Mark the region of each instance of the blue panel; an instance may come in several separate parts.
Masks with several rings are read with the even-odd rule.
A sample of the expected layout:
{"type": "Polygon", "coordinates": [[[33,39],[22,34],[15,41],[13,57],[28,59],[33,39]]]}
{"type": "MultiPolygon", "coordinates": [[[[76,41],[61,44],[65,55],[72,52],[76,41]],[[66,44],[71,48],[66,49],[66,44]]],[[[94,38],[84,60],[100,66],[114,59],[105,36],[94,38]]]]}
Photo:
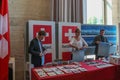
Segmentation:
{"type": "Polygon", "coordinates": [[[105,31],[105,36],[109,39],[107,40],[115,45],[116,45],[116,31],[117,33],[116,26],[114,25],[94,25],[82,24],[81,27],[81,32],[82,36],[88,44],[89,45],[91,45],[95,36],[99,35],[100,29],[104,29],[105,31]]]}

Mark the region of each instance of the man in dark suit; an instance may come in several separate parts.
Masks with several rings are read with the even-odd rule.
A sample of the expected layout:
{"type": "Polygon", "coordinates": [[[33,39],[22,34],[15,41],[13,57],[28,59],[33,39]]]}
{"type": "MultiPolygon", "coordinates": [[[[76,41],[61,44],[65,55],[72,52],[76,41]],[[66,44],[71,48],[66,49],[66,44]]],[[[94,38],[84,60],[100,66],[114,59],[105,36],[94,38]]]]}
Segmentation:
{"type": "Polygon", "coordinates": [[[95,49],[96,59],[97,59],[101,56],[96,55],[98,54],[98,46],[100,42],[107,42],[108,44],[108,39],[104,36],[105,32],[105,30],[103,29],[100,30],[100,35],[98,35],[94,38],[93,45],[97,46],[96,47],[95,49]]]}
{"type": "Polygon", "coordinates": [[[38,34],[39,35],[30,42],[29,50],[29,54],[30,52],[32,56],[31,59],[31,63],[35,66],[33,67],[38,67],[42,66],[42,56],[44,56],[44,53],[45,49],[42,44],[42,43],[41,39],[42,41],[46,35],[46,32],[44,31],[39,31],[38,34]]]}

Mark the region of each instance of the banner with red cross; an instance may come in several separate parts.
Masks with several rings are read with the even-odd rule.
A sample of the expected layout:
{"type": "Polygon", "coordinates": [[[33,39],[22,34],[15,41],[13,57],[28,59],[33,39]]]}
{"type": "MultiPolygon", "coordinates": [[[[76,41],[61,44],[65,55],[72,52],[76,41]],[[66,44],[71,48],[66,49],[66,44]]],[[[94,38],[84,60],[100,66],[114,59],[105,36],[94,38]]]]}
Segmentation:
{"type": "Polygon", "coordinates": [[[37,32],[41,30],[46,32],[45,40],[44,38],[43,40],[43,44],[51,44],[52,42],[52,26],[50,25],[33,25],[33,34],[34,36],[32,37],[36,37],[37,33],[37,32]]]}
{"type": "Polygon", "coordinates": [[[52,54],[52,60],[56,59],[55,43],[55,22],[49,21],[39,21],[31,20],[30,19],[28,28],[29,30],[29,34],[28,32],[29,38],[29,44],[30,42],[30,41],[38,35],[38,31],[40,31],[41,30],[46,32],[46,36],[45,37],[42,41],[43,45],[47,50],[47,54],[50,53],[48,54],[52,54]]]}
{"type": "Polygon", "coordinates": [[[0,0],[0,80],[8,80],[8,66],[10,54],[10,31],[9,24],[8,9],[8,0],[0,0]]]}
{"type": "MultiPolygon", "coordinates": [[[[62,59],[63,53],[65,56],[65,53],[71,53],[72,49],[69,45],[69,43],[71,39],[71,38],[75,36],[75,32],[76,28],[82,29],[81,28],[81,27],[80,23],[71,23],[63,22],[59,22],[58,25],[58,40],[59,44],[58,42],[59,47],[58,45],[59,51],[58,49],[59,55],[59,59],[62,59]]],[[[66,54],[66,56],[67,56],[67,55],[66,54]]]]}

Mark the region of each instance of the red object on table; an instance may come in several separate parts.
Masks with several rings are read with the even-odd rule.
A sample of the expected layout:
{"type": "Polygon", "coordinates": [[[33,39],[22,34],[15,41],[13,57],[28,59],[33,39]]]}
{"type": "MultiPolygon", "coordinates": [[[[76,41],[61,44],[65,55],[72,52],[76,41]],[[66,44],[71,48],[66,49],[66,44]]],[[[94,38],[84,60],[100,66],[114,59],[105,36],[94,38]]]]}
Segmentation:
{"type": "Polygon", "coordinates": [[[55,76],[51,76],[43,77],[44,78],[39,77],[35,71],[34,70],[35,68],[32,69],[32,80],[118,80],[116,76],[117,76],[117,67],[119,66],[115,65],[110,67],[102,68],[97,68],[93,66],[89,66],[87,65],[83,62],[81,63],[82,67],[86,68],[88,71],[79,73],[73,73],[63,74],[55,76]]]}

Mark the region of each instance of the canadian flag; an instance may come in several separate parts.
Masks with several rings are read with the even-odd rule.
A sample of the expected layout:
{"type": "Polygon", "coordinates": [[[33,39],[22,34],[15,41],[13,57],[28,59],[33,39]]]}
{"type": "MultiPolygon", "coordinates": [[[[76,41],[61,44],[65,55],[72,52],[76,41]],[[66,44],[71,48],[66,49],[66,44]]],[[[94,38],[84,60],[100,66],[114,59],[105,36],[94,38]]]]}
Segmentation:
{"type": "Polygon", "coordinates": [[[8,65],[10,53],[10,40],[9,31],[9,27],[8,12],[8,0],[0,0],[0,80],[8,80],[8,65]]]}

